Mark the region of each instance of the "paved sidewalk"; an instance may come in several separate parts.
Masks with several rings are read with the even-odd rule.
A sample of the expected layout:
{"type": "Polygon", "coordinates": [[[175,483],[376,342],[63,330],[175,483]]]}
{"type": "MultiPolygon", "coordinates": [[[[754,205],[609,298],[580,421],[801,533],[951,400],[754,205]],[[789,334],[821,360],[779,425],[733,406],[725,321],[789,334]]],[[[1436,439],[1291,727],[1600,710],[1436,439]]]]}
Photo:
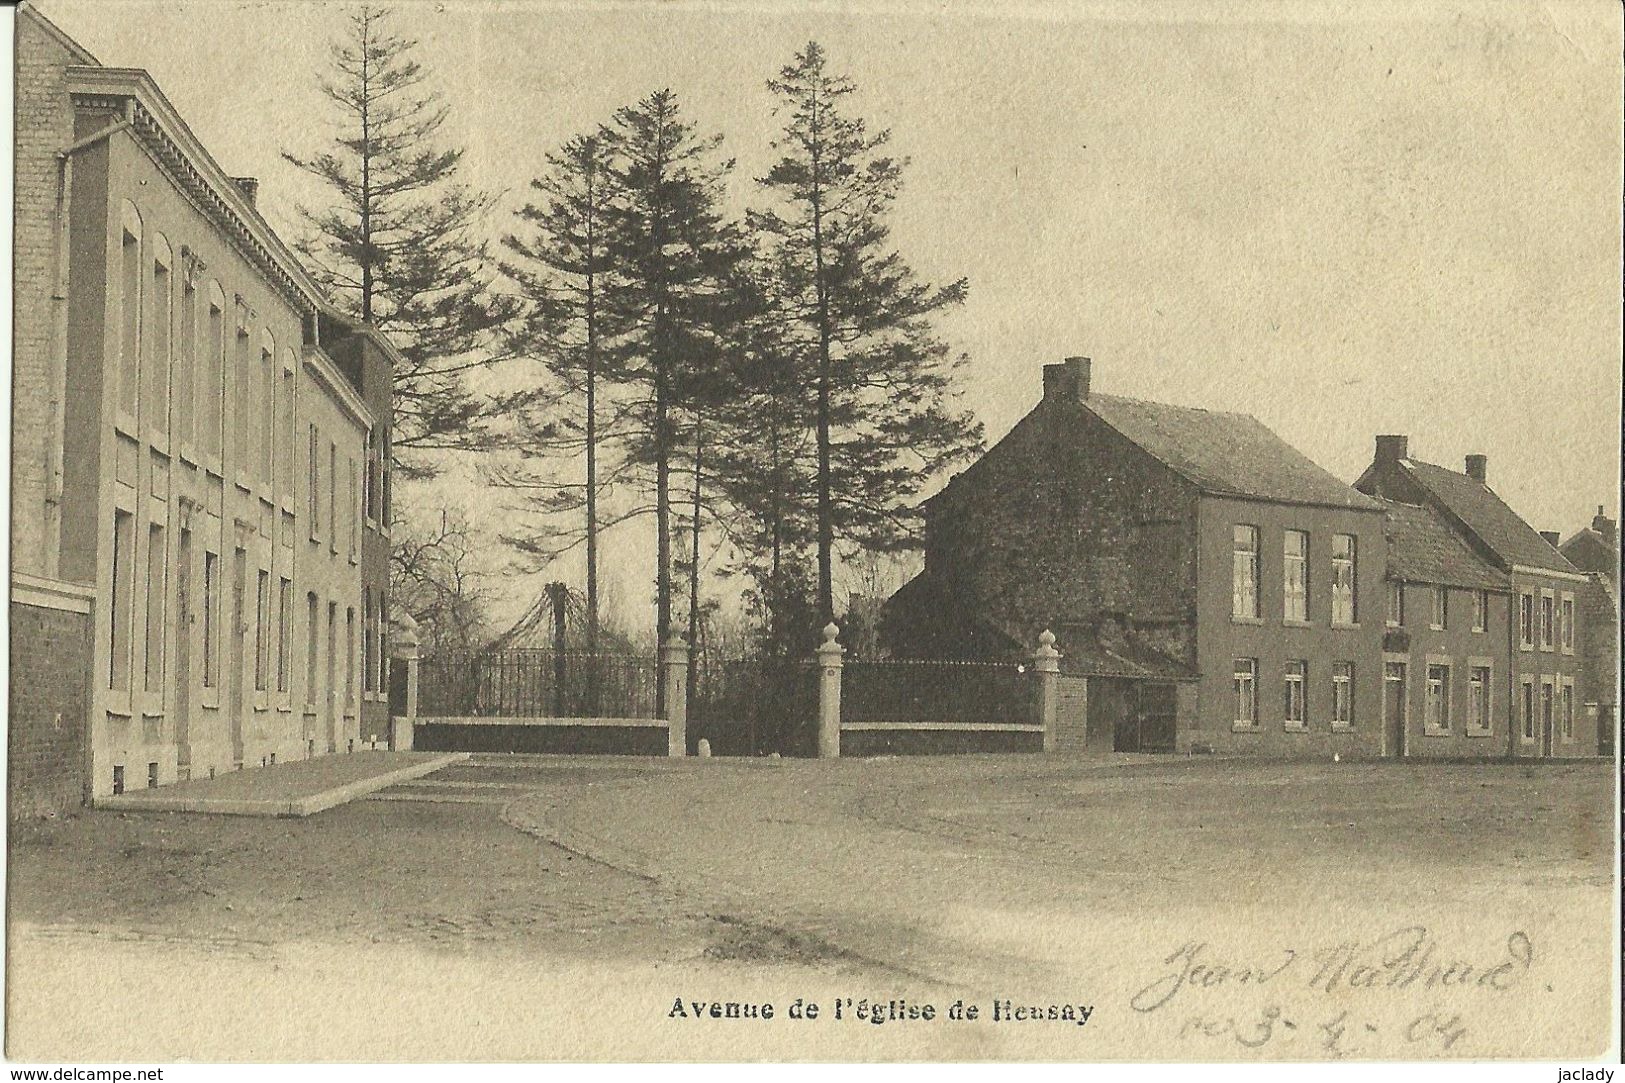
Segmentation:
{"type": "Polygon", "coordinates": [[[414,779],[467,759],[467,753],[392,752],[367,750],[263,767],[250,768],[209,779],[200,779],[161,787],[94,798],[95,808],[151,812],[192,812],[265,817],[305,817],[400,783],[414,779]]]}

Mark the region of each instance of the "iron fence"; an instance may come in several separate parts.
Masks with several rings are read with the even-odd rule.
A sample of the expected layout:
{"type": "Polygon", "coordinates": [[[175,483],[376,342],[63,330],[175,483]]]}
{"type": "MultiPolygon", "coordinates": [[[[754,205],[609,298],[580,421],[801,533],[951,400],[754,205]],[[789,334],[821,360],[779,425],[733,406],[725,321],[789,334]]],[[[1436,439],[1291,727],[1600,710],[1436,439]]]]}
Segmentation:
{"type": "Polygon", "coordinates": [[[556,651],[544,648],[511,648],[497,651],[447,653],[427,657],[420,662],[419,713],[424,716],[536,717],[585,718],[655,718],[658,660],[647,656],[590,652],[556,651]]]}
{"type": "Polygon", "coordinates": [[[918,660],[851,660],[844,665],[842,676],[841,719],[843,723],[872,722],[909,723],[945,722],[960,723],[1029,724],[1035,722],[1035,683],[1024,665],[1005,663],[918,660]]]}
{"type": "Polygon", "coordinates": [[[810,756],[816,754],[818,703],[818,669],[811,660],[788,658],[756,658],[737,660],[709,661],[697,668],[688,700],[688,734],[691,747],[704,738],[716,755],[762,755],[774,753],[789,756],[810,756]]]}

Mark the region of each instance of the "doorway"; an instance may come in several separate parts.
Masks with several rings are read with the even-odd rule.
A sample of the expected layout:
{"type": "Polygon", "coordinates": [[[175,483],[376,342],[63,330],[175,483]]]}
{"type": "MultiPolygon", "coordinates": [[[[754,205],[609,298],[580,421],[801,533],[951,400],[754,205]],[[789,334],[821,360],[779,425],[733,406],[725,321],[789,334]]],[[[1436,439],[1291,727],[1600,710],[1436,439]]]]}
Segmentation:
{"type": "Polygon", "coordinates": [[[1399,757],[1406,756],[1407,703],[1407,667],[1405,662],[1386,662],[1384,668],[1384,682],[1383,715],[1386,739],[1385,747],[1389,754],[1399,757]]]}

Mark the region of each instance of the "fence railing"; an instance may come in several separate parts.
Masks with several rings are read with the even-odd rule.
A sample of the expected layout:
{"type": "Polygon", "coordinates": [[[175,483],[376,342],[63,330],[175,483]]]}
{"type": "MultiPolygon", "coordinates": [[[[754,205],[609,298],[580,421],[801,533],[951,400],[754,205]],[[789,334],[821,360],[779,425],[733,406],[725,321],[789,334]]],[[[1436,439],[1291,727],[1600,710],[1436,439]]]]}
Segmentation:
{"type": "Polygon", "coordinates": [[[652,656],[562,651],[540,648],[515,648],[495,651],[440,654],[423,658],[420,663],[419,712],[424,715],[469,716],[654,718],[656,710],[657,659],[652,656]]]}
{"type": "Polygon", "coordinates": [[[844,662],[841,685],[840,716],[841,723],[962,723],[1033,724],[1035,684],[1024,665],[1000,663],[912,660],[849,660],[844,662]]]}
{"type": "Polygon", "coordinates": [[[812,755],[816,747],[816,723],[819,706],[817,670],[811,660],[769,657],[711,662],[698,668],[687,704],[688,732],[694,742],[704,738],[716,755],[760,755],[773,752],[789,755],[812,755]]]}

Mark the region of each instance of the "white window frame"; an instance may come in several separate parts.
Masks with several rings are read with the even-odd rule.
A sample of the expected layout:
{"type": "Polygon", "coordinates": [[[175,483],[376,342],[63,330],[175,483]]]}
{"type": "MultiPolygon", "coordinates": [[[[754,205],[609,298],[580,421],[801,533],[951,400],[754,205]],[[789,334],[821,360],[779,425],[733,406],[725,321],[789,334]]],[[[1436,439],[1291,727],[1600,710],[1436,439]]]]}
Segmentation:
{"type": "Polygon", "coordinates": [[[1308,724],[1307,690],[1308,686],[1308,661],[1304,659],[1289,659],[1283,665],[1283,726],[1286,731],[1299,732],[1307,730],[1308,724]],[[1296,686],[1297,708],[1298,718],[1293,719],[1291,707],[1294,686],[1296,686]]]}
{"type": "Polygon", "coordinates": [[[1577,608],[1575,593],[1565,591],[1560,594],[1557,617],[1559,645],[1561,652],[1566,655],[1574,655],[1576,651],[1576,630],[1575,625],[1577,608]]]}
{"type": "Polygon", "coordinates": [[[1429,656],[1425,659],[1423,692],[1424,708],[1423,733],[1427,736],[1447,736],[1451,733],[1452,719],[1453,666],[1448,656],[1429,656]],[[1442,670],[1442,678],[1435,679],[1435,670],[1442,670]],[[1434,694],[1436,686],[1439,694],[1436,700],[1434,694]]]}
{"type": "Polygon", "coordinates": [[[1389,627],[1402,627],[1405,619],[1405,604],[1404,581],[1397,579],[1389,579],[1387,591],[1387,611],[1385,615],[1385,624],[1389,627]]]}
{"type": "Polygon", "coordinates": [[[1557,705],[1558,717],[1557,727],[1559,738],[1565,742],[1572,742],[1576,739],[1575,724],[1575,682],[1573,677],[1561,676],[1557,691],[1558,701],[1557,705]]]}
{"type": "Polygon", "coordinates": [[[1556,632],[1557,608],[1555,591],[1543,588],[1540,592],[1537,614],[1539,649],[1543,652],[1555,652],[1557,643],[1556,632]]]}
{"type": "Polygon", "coordinates": [[[1536,614],[1535,593],[1530,589],[1520,589],[1518,596],[1518,608],[1517,613],[1519,650],[1525,652],[1534,651],[1536,642],[1538,619],[1536,614]]]}
{"type": "Polygon", "coordinates": [[[1489,592],[1484,589],[1478,589],[1473,592],[1473,614],[1471,630],[1475,633],[1484,633],[1487,629],[1489,610],[1489,592]]]}
{"type": "Polygon", "coordinates": [[[1449,618],[1449,592],[1448,587],[1442,584],[1434,584],[1431,590],[1431,596],[1430,629],[1437,631],[1447,630],[1449,618]]]}
{"type": "Polygon", "coordinates": [[[175,353],[174,297],[175,271],[172,249],[162,233],[154,231],[150,237],[143,289],[151,282],[151,321],[143,327],[142,338],[149,340],[144,349],[142,379],[143,386],[150,378],[154,384],[154,401],[148,402],[147,387],[142,388],[142,428],[146,431],[148,443],[161,452],[168,453],[170,434],[170,370],[175,353]],[[160,268],[164,281],[164,289],[158,288],[160,268]],[[156,334],[158,327],[163,327],[162,337],[156,334]]]}
{"type": "Polygon", "coordinates": [[[1259,673],[1258,660],[1254,658],[1234,658],[1233,663],[1233,713],[1238,716],[1233,721],[1233,731],[1255,731],[1259,729],[1258,694],[1258,677],[1259,673]],[[1242,691],[1244,682],[1249,691],[1251,707],[1250,717],[1241,716],[1242,691]]]}
{"type": "Polygon", "coordinates": [[[1494,666],[1492,658],[1472,657],[1468,660],[1468,708],[1462,731],[1469,737],[1490,737],[1494,731],[1494,666]],[[1480,710],[1474,711],[1474,696],[1476,686],[1480,710]]]}
{"type": "Polygon", "coordinates": [[[1331,731],[1336,732],[1348,732],[1352,730],[1355,716],[1355,664],[1351,661],[1339,660],[1332,663],[1331,668],[1332,697],[1331,704],[1331,731]],[[1344,689],[1341,705],[1346,708],[1346,717],[1339,718],[1339,687],[1344,689]]]}
{"type": "Polygon", "coordinates": [[[1311,534],[1306,530],[1286,529],[1283,533],[1282,553],[1283,557],[1282,585],[1283,589],[1283,621],[1288,624],[1301,625],[1311,623],[1311,534]],[[1294,590],[1292,572],[1295,565],[1299,573],[1299,586],[1294,590]],[[1291,550],[1291,542],[1296,538],[1300,543],[1300,549],[1295,553],[1291,550]],[[1298,611],[1294,612],[1295,601],[1298,611]]]}
{"type": "Polygon", "coordinates": [[[1232,620],[1241,623],[1256,623],[1261,621],[1261,530],[1256,524],[1235,523],[1232,532],[1232,620]],[[1251,591],[1250,607],[1246,605],[1246,587],[1250,581],[1251,591]]]}
{"type": "Polygon", "coordinates": [[[118,305],[116,335],[118,364],[113,397],[115,428],[133,438],[138,438],[143,328],[142,304],[146,277],[147,251],[141,214],[129,199],[121,202],[117,288],[118,305]],[[133,260],[134,296],[130,296],[133,260]],[[134,254],[126,253],[126,248],[132,246],[134,254]],[[134,324],[129,326],[133,311],[134,324]]]}
{"type": "Polygon", "coordinates": [[[1358,567],[1359,551],[1357,535],[1347,533],[1333,533],[1332,538],[1332,553],[1331,622],[1334,627],[1355,628],[1359,626],[1358,585],[1358,567]],[[1339,544],[1346,540],[1348,545],[1348,554],[1345,558],[1338,555],[1339,544]],[[1340,571],[1346,567],[1348,573],[1346,587],[1340,583],[1340,571]]]}

